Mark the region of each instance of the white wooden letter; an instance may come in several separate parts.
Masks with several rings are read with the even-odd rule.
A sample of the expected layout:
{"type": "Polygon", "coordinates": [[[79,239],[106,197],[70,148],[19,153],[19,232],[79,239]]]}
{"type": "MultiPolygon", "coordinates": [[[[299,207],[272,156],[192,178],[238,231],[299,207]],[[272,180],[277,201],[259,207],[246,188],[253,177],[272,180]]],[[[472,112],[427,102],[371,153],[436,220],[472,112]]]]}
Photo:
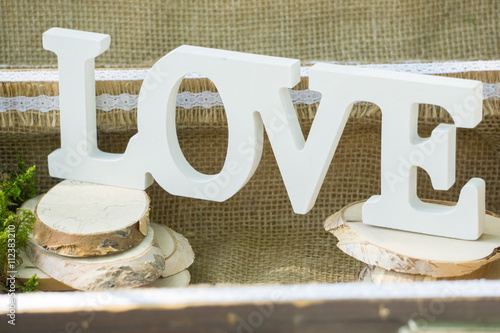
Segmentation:
{"type": "Polygon", "coordinates": [[[100,151],[97,146],[96,125],[95,91],[94,58],[106,51],[111,43],[109,35],[57,28],[51,28],[43,34],[43,47],[57,54],[58,58],[59,78],[59,92],[61,128],[61,147],[49,155],[49,171],[51,176],[61,178],[85,181],[103,184],[143,189],[152,184],[153,179],[144,172],[143,163],[138,155],[133,153],[123,154],[113,154],[100,151]]]}
{"type": "Polygon", "coordinates": [[[252,176],[259,163],[262,151],[263,133],[262,123],[256,112],[274,101],[277,93],[284,87],[291,87],[300,80],[300,64],[298,60],[256,55],[190,46],[181,46],[160,59],[150,70],[141,88],[138,110],[138,133],[130,142],[131,149],[141,151],[143,158],[149,162],[145,168],[163,188],[172,194],[215,201],[224,201],[239,191],[252,176]],[[227,155],[222,171],[214,176],[200,173],[189,164],[182,152],[177,139],[175,116],[177,93],[183,78],[190,72],[200,73],[211,79],[217,87],[224,104],[227,117],[229,132],[227,155]]]}
{"type": "Polygon", "coordinates": [[[449,207],[426,204],[419,200],[416,189],[417,179],[417,166],[422,168],[430,175],[433,187],[439,190],[447,190],[455,183],[455,139],[456,127],[473,128],[482,120],[482,83],[477,81],[389,72],[384,73],[375,70],[357,69],[359,75],[364,79],[357,82],[346,81],[346,86],[351,86],[362,92],[360,98],[378,104],[382,111],[381,195],[373,196],[362,206],[363,223],[372,225],[454,238],[474,240],[480,237],[483,231],[485,212],[485,182],[478,178],[471,179],[462,189],[457,205],[449,207]],[[422,138],[417,134],[418,110],[418,103],[433,104],[442,107],[449,112],[455,125],[440,124],[429,138],[422,138]]]}
{"type": "Polygon", "coordinates": [[[306,142],[303,135],[288,91],[283,89],[278,93],[274,94],[274,100],[267,105],[263,105],[260,112],[292,205],[295,212],[305,214],[313,207],[333,156],[339,142],[353,104],[357,100],[352,98],[349,86],[344,82],[342,77],[337,75],[342,66],[338,66],[320,63],[313,66],[310,70],[310,76],[309,85],[312,90],[318,91],[323,95],[306,142]]]}

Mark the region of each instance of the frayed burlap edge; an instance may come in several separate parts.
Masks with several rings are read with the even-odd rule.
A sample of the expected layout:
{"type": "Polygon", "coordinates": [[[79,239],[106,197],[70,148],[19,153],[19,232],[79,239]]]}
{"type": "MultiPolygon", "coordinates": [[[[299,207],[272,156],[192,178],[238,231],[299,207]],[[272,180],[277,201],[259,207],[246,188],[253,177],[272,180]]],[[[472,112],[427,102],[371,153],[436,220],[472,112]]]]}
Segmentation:
{"type": "MultiPolygon", "coordinates": [[[[0,113],[0,132],[9,133],[23,133],[27,132],[44,133],[59,133],[59,111],[51,111],[44,113],[35,110],[19,111],[12,110],[0,113]]],[[[223,107],[217,106],[209,109],[201,107],[189,109],[178,108],[177,117],[177,128],[206,126],[215,127],[227,127],[227,121],[223,107]]],[[[58,82],[0,82],[0,97],[26,96],[30,97],[42,95],[53,96],[58,96],[58,82]]],[[[105,131],[116,131],[133,130],[137,128],[137,109],[127,111],[117,109],[109,111],[97,110],[97,118],[98,130],[105,131]]],[[[142,81],[97,81],[96,86],[96,95],[104,94],[117,95],[125,93],[132,94],[139,94],[142,81]]],[[[180,92],[188,91],[194,93],[206,91],[216,92],[217,90],[213,82],[208,79],[186,79],[181,83],[180,92]]],[[[477,80],[487,83],[493,83],[500,82],[500,71],[488,71],[486,72],[472,72],[447,74],[443,76],[477,80]]],[[[379,109],[376,105],[369,103],[357,103],[350,114],[351,118],[362,118],[367,121],[374,117],[379,118],[379,109]]],[[[448,120],[448,116],[441,108],[431,105],[420,105],[420,117],[426,119],[448,120]]],[[[313,120],[318,104],[308,105],[298,103],[295,107],[300,121],[313,120]]],[[[495,116],[500,114],[500,99],[494,98],[483,101],[483,116],[495,116]]],[[[308,88],[308,77],[303,77],[298,85],[293,89],[298,90],[304,90],[308,88]]]]}

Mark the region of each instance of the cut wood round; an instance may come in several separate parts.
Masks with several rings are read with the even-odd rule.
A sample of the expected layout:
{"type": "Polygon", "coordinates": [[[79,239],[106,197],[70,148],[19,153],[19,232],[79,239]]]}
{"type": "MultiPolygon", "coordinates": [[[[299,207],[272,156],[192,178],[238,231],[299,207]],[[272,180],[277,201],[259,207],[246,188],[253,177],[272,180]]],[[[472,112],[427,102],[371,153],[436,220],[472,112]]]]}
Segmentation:
{"type": "Polygon", "coordinates": [[[60,291],[73,290],[75,289],[58,281],[49,276],[35,266],[24,252],[21,252],[20,255],[23,261],[21,265],[16,268],[17,273],[16,278],[22,283],[26,282],[35,274],[39,283],[36,289],[44,291],[60,291]]]}
{"type": "Polygon", "coordinates": [[[26,252],[31,261],[40,269],[53,278],[78,290],[94,290],[116,288],[138,287],[149,283],[159,278],[165,267],[165,262],[163,254],[154,237],[154,231],[150,228],[146,236],[140,243],[129,250],[107,256],[90,258],[68,258],[49,251],[36,243],[33,239],[29,240],[26,252]]]}
{"type": "Polygon", "coordinates": [[[191,277],[189,272],[186,269],[176,274],[168,277],[161,277],[149,284],[145,285],[139,288],[179,288],[186,287],[189,285],[191,277]]]}
{"type": "Polygon", "coordinates": [[[45,194],[41,194],[25,201],[21,206],[20,208],[30,210],[33,214],[39,202],[44,195],[45,194]]]}
{"type": "Polygon", "coordinates": [[[488,271],[485,275],[484,278],[490,280],[500,280],[500,260],[495,260],[497,261],[492,262],[488,271]]]}
{"type": "MultiPolygon", "coordinates": [[[[24,261],[17,269],[17,278],[21,283],[25,283],[27,281],[35,274],[39,283],[36,289],[44,291],[66,291],[75,290],[75,289],[62,283],[46,274],[32,263],[23,251],[20,255],[24,261]]],[[[185,270],[168,277],[161,277],[152,282],[139,287],[140,288],[179,288],[186,287],[189,285],[191,277],[189,271],[185,270]]]]}
{"type": "Polygon", "coordinates": [[[117,187],[70,180],[65,180],[52,188],[41,198],[35,210],[36,221],[34,231],[34,238],[37,243],[49,251],[59,254],[72,257],[90,257],[107,255],[127,250],[138,244],[147,233],[149,226],[149,205],[150,201],[145,191],[117,187]]]}
{"type": "MultiPolygon", "coordinates": [[[[495,260],[500,258],[500,218],[491,212],[487,212],[485,223],[485,230],[482,236],[476,241],[461,240],[421,234],[372,226],[362,223],[362,202],[352,203],[328,218],[325,223],[325,229],[335,235],[338,239],[337,247],[347,254],[369,265],[373,265],[403,273],[423,275],[435,277],[449,277],[466,275],[478,270],[483,266],[495,260]]],[[[450,205],[448,202],[434,201],[427,201],[435,204],[450,205]]]]}
{"type": "Polygon", "coordinates": [[[173,235],[171,229],[163,225],[156,223],[151,222],[150,225],[153,230],[154,230],[155,236],[160,248],[164,255],[165,259],[169,258],[176,250],[176,244],[177,240],[173,235]]]}
{"type": "Polygon", "coordinates": [[[413,274],[402,273],[394,271],[390,271],[377,266],[368,265],[358,274],[358,281],[378,284],[383,283],[413,282],[447,280],[472,280],[484,278],[488,272],[491,264],[486,264],[474,272],[462,276],[448,277],[436,277],[413,274]]]}
{"type": "Polygon", "coordinates": [[[165,268],[162,274],[162,277],[166,277],[177,274],[182,271],[187,269],[194,261],[195,257],[194,253],[187,239],[182,235],[166,227],[162,226],[163,227],[168,230],[168,231],[175,240],[175,250],[170,256],[165,259],[165,268]]]}
{"type": "Polygon", "coordinates": [[[194,261],[195,255],[187,239],[183,236],[164,225],[155,223],[151,223],[151,226],[154,230],[157,241],[165,256],[165,269],[161,277],[167,277],[178,273],[188,268],[194,261]]]}

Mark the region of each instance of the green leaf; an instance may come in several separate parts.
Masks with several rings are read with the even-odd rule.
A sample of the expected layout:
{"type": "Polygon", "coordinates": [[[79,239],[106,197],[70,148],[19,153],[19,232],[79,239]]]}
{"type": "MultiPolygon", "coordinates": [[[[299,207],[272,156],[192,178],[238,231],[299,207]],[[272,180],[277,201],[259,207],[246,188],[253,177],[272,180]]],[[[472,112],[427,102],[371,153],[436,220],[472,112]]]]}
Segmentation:
{"type": "MultiPolygon", "coordinates": [[[[35,177],[35,166],[26,169],[24,161],[18,155],[18,170],[9,174],[0,174],[0,279],[0,285],[5,284],[8,260],[9,240],[15,239],[14,246],[14,250],[16,257],[16,266],[20,265],[22,261],[20,254],[21,251],[26,249],[27,243],[34,227],[35,217],[31,211],[18,208],[24,201],[36,195],[36,189],[35,185],[38,181],[35,177]]],[[[33,286],[36,281],[37,284],[36,276],[31,279],[30,286],[33,286]]]]}
{"type": "Polygon", "coordinates": [[[35,292],[40,291],[35,288],[39,285],[39,282],[36,274],[35,273],[32,277],[21,286],[20,286],[16,288],[20,290],[23,292],[35,292]]]}

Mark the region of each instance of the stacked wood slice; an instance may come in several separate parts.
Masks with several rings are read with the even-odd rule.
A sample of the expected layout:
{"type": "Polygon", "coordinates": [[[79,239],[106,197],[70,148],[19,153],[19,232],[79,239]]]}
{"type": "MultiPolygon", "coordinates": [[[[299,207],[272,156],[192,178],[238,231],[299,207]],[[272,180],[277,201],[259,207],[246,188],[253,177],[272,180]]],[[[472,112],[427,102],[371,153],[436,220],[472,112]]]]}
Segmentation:
{"type": "MultiPolygon", "coordinates": [[[[468,241],[421,234],[372,226],[362,223],[362,202],[352,203],[328,218],[325,223],[325,230],[334,234],[338,239],[337,247],[347,254],[367,264],[358,277],[358,281],[376,283],[448,280],[490,278],[495,274],[488,273],[491,264],[500,258],[500,217],[490,212],[486,212],[486,225],[484,234],[476,241],[468,241]]],[[[428,201],[437,205],[449,205],[452,203],[436,201],[428,201]]]]}
{"type": "Polygon", "coordinates": [[[186,238],[163,225],[149,222],[149,196],[143,191],[69,180],[65,180],[54,187],[48,192],[25,202],[22,208],[33,210],[36,220],[32,237],[29,241],[22,265],[18,269],[19,278],[22,282],[36,273],[39,281],[39,290],[94,290],[114,288],[141,287],[181,287],[189,285],[190,277],[187,268],[194,262],[194,254],[186,238]]]}

